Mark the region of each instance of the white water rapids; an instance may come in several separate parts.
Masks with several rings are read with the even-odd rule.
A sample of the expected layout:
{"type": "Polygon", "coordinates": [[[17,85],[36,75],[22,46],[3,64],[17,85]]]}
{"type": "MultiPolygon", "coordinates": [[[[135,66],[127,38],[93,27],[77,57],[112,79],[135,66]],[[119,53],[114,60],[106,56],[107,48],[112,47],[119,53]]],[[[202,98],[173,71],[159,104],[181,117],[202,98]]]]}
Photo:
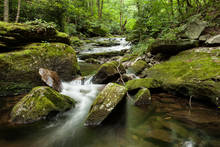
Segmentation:
{"type": "MultiPolygon", "coordinates": [[[[43,144],[46,146],[54,146],[58,141],[59,143],[58,147],[59,146],[65,146],[65,142],[66,142],[65,138],[70,138],[68,137],[73,136],[78,132],[79,132],[83,125],[90,108],[93,102],[93,101],[99,92],[104,86],[105,85],[92,84],[91,79],[91,77],[83,82],[81,81],[83,80],[76,80],[69,82],[62,82],[63,88],[61,94],[68,96],[74,99],[77,103],[74,109],[70,110],[63,115],[67,116],[67,120],[62,124],[54,131],[53,131],[44,137],[43,139],[39,140],[37,144],[43,144]]],[[[55,124],[51,124],[53,125],[47,127],[47,129],[50,127],[54,127],[55,124]]]]}
{"type": "MultiPolygon", "coordinates": [[[[123,50],[127,50],[131,48],[131,43],[128,42],[128,40],[127,42],[125,38],[98,38],[100,39],[96,39],[96,41],[105,41],[109,40],[111,41],[115,41],[119,43],[119,45],[112,46],[108,47],[93,47],[88,49],[90,50],[85,50],[80,53],[83,53],[90,54],[94,53],[98,53],[109,52],[117,51],[119,52],[123,50]]],[[[87,44],[90,45],[92,44],[87,44]]]]}

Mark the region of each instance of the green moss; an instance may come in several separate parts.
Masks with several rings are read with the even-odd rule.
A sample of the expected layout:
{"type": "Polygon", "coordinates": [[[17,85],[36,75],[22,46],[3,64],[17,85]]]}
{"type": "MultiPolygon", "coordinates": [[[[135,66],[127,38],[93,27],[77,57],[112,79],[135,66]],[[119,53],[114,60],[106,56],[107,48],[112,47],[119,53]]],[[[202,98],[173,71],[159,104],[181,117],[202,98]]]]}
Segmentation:
{"type": "Polygon", "coordinates": [[[13,23],[1,22],[0,20],[0,30],[1,30],[0,34],[6,34],[6,32],[10,32],[16,30],[30,30],[34,28],[30,25],[17,23],[13,23]]]}
{"type": "Polygon", "coordinates": [[[81,41],[77,36],[72,36],[70,39],[72,47],[73,46],[81,46],[83,43],[82,39],[81,41]]]}
{"type": "Polygon", "coordinates": [[[28,23],[24,24],[18,23],[14,23],[0,22],[0,35],[4,38],[0,40],[2,40],[11,46],[13,46],[14,45],[10,43],[23,44],[23,43],[36,42],[46,41],[51,42],[60,42],[68,44],[70,44],[70,40],[68,35],[64,33],[60,32],[59,32],[53,27],[49,24],[42,24],[28,23]],[[9,39],[7,39],[7,37],[11,37],[15,38],[13,40],[9,39]]]}
{"type": "Polygon", "coordinates": [[[37,121],[41,119],[43,119],[52,112],[63,112],[75,105],[75,101],[72,99],[66,96],[60,94],[54,90],[48,87],[36,87],[27,95],[23,98],[16,104],[12,110],[11,115],[11,120],[17,123],[29,123],[37,121]]]}
{"type": "Polygon", "coordinates": [[[62,32],[58,32],[58,30],[56,35],[57,37],[68,38],[70,36],[67,34],[62,32]]]}
{"type": "Polygon", "coordinates": [[[121,60],[120,58],[120,62],[122,62],[122,63],[127,61],[131,61],[135,60],[137,56],[132,54],[126,54],[126,56],[125,54],[121,60]]]}
{"type": "Polygon", "coordinates": [[[123,65],[116,61],[113,61],[109,62],[102,64],[99,68],[97,72],[94,76],[92,80],[94,83],[99,84],[106,84],[110,82],[116,81],[119,77],[119,71],[121,74],[125,73],[125,69],[124,69],[123,65]]]}
{"type": "Polygon", "coordinates": [[[127,69],[131,72],[137,74],[141,72],[147,67],[147,63],[146,62],[142,60],[139,60],[137,61],[130,67],[127,69]]]}
{"type": "MultiPolygon", "coordinates": [[[[23,83],[32,83],[31,86],[27,86],[27,89],[33,88],[33,85],[38,86],[36,85],[41,85],[41,81],[38,72],[39,68],[44,68],[56,71],[60,77],[64,80],[71,80],[73,75],[79,74],[79,68],[75,52],[73,48],[65,44],[61,43],[34,43],[23,47],[21,50],[8,53],[4,53],[0,54],[0,68],[2,69],[0,72],[0,81],[3,83],[12,82],[16,83],[20,83],[16,89],[19,89],[19,86],[22,90],[25,87],[19,85],[23,83]]],[[[9,88],[13,91],[8,91],[7,86],[0,85],[0,89],[4,89],[9,93],[18,93],[9,88]]]]}
{"type": "Polygon", "coordinates": [[[135,104],[135,105],[139,106],[138,105],[150,104],[151,100],[151,96],[150,91],[146,88],[142,88],[142,90],[141,88],[135,96],[135,100],[134,98],[135,104]]]}
{"type": "Polygon", "coordinates": [[[162,84],[158,81],[152,78],[146,78],[144,79],[137,79],[131,80],[125,83],[125,87],[129,90],[133,90],[143,88],[159,88],[161,85],[162,84]]]}
{"type": "Polygon", "coordinates": [[[91,107],[90,111],[85,124],[88,125],[99,125],[110,113],[122,99],[125,95],[127,91],[125,87],[117,84],[111,83],[109,83],[96,98],[96,99],[91,107]]]}
{"type": "Polygon", "coordinates": [[[151,78],[159,80],[163,82],[162,87],[170,92],[176,94],[180,93],[188,97],[193,96],[194,98],[198,98],[203,100],[210,101],[216,105],[216,100],[220,94],[220,84],[218,81],[220,73],[220,58],[218,54],[220,50],[220,48],[216,48],[216,49],[212,51],[208,51],[200,49],[191,50],[182,52],[177,55],[170,58],[169,61],[163,62],[162,64],[156,65],[148,70],[144,71],[144,75],[151,78]]]}

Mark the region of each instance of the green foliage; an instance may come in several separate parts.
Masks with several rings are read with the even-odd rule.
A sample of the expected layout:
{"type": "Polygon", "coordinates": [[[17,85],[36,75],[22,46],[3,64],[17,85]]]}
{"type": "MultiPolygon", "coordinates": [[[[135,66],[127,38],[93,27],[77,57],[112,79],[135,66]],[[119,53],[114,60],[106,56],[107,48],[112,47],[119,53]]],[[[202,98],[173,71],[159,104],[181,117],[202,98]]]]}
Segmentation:
{"type": "Polygon", "coordinates": [[[148,49],[148,47],[156,40],[152,38],[149,39],[144,41],[142,41],[137,44],[133,46],[132,45],[131,51],[132,49],[132,54],[137,55],[141,55],[145,54],[148,49]]]}
{"type": "Polygon", "coordinates": [[[55,29],[56,28],[56,24],[52,22],[49,22],[49,23],[41,19],[36,19],[33,21],[29,21],[25,22],[25,24],[32,25],[36,27],[36,28],[40,28],[51,29],[49,28],[55,29]]]}

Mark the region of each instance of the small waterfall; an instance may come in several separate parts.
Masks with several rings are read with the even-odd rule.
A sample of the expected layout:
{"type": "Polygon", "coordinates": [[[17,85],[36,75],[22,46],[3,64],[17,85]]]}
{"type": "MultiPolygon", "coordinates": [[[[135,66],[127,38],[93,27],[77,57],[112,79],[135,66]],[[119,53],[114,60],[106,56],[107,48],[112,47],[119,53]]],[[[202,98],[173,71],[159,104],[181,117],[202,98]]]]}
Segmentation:
{"type": "Polygon", "coordinates": [[[40,140],[39,143],[43,143],[47,146],[54,146],[55,142],[59,142],[59,146],[61,144],[65,144],[67,138],[71,136],[74,136],[83,126],[84,122],[89,110],[91,105],[92,105],[93,101],[99,92],[104,86],[105,85],[100,85],[94,84],[93,85],[91,81],[92,77],[89,78],[84,80],[84,81],[80,79],[74,80],[70,82],[62,82],[63,88],[61,94],[66,95],[74,99],[77,103],[74,109],[73,109],[66,113],[68,120],[54,131],[50,134],[43,138],[43,140],[40,140]]]}

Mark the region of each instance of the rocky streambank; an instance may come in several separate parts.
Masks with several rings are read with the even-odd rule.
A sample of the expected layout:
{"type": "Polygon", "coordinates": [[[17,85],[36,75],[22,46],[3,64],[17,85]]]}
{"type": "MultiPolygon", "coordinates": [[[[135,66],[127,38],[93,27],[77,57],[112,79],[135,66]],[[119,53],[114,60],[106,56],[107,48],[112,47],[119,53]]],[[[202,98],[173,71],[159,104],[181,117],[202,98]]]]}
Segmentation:
{"type": "MultiPolygon", "coordinates": [[[[60,94],[55,90],[60,91],[62,90],[61,81],[70,81],[78,75],[80,74],[80,70],[75,51],[70,45],[71,41],[70,37],[66,34],[58,31],[52,26],[46,23],[45,24],[33,22],[23,24],[17,23],[10,23],[0,22],[0,70],[0,101],[4,101],[4,97],[12,97],[16,95],[27,94],[20,100],[15,100],[19,102],[14,107],[10,115],[11,119],[11,122],[20,124],[27,123],[32,123],[46,118],[52,114],[56,114],[59,112],[63,112],[71,108],[75,105],[75,101],[71,98],[60,94]],[[46,84],[54,89],[47,87],[36,87],[39,86],[45,86],[46,84]]],[[[9,104],[11,108],[11,104],[9,104]]]]}

